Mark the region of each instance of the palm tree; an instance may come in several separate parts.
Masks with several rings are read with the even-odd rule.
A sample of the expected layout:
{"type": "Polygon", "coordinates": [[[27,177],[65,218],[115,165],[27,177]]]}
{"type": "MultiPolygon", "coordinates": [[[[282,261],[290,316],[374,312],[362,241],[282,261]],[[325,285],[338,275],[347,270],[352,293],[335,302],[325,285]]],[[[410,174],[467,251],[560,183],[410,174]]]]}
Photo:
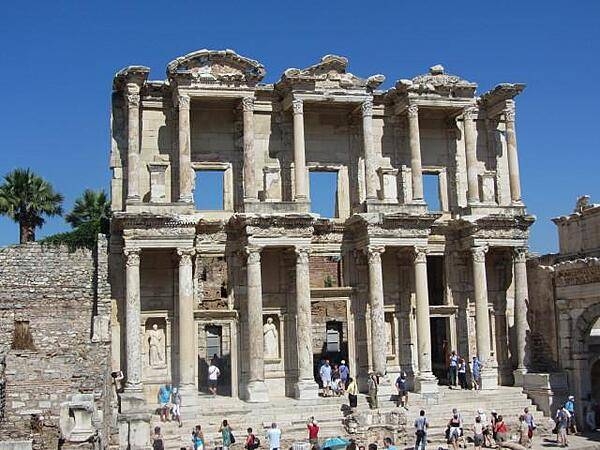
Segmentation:
{"type": "Polygon", "coordinates": [[[74,228],[79,226],[84,223],[95,221],[101,222],[107,220],[110,216],[110,202],[107,195],[104,190],[96,191],[90,189],[86,189],[83,194],[76,200],[72,211],[65,218],[68,223],[74,228]]]}
{"type": "Polygon", "coordinates": [[[4,182],[0,187],[0,214],[5,215],[19,223],[20,243],[35,241],[35,229],[40,227],[46,222],[42,215],[51,216],[62,215],[62,206],[63,196],[59,193],[55,192],[51,184],[33,172],[29,169],[16,169],[4,176],[4,182]]]}

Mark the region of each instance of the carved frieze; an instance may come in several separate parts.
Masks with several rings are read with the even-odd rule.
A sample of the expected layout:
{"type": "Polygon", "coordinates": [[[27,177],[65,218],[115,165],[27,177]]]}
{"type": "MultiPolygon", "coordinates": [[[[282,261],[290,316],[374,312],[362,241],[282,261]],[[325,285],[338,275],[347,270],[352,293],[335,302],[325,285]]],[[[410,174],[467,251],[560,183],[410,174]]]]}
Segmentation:
{"type": "Polygon", "coordinates": [[[587,258],[578,260],[560,263],[554,266],[555,272],[555,285],[559,287],[598,283],[600,282],[600,258],[587,258]]]}

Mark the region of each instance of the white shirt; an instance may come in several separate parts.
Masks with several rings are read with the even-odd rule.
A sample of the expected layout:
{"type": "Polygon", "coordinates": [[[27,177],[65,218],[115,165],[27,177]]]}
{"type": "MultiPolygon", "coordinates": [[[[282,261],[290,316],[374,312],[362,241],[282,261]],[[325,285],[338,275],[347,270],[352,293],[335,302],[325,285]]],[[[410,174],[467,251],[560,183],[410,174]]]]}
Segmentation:
{"type": "Polygon", "coordinates": [[[210,365],[208,369],[208,376],[209,380],[217,380],[220,374],[220,371],[218,367],[214,365],[210,365]]]}
{"type": "Polygon", "coordinates": [[[280,448],[280,446],[281,430],[278,428],[270,428],[267,432],[267,436],[269,440],[269,448],[272,449],[276,449],[280,448]]]}

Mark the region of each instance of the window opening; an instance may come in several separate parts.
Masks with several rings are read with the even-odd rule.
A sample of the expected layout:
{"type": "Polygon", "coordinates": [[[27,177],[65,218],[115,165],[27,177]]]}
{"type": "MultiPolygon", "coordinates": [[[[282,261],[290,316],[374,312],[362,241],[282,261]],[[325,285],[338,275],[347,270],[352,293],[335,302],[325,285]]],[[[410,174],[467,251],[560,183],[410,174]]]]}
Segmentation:
{"type": "Polygon", "coordinates": [[[320,215],[325,218],[333,218],[338,217],[337,212],[338,208],[337,201],[337,181],[338,173],[334,171],[310,170],[310,185],[311,211],[320,215]]]}
{"type": "Polygon", "coordinates": [[[206,326],[206,360],[209,361],[216,355],[220,359],[222,356],[222,347],[221,343],[222,331],[222,326],[206,326]]]}
{"type": "Polygon", "coordinates": [[[442,211],[442,208],[440,194],[440,190],[439,173],[427,173],[423,172],[423,185],[424,199],[428,206],[431,211],[442,211]]]}
{"type": "Polygon", "coordinates": [[[427,257],[427,270],[429,301],[430,305],[439,306],[444,304],[444,257],[440,255],[431,255],[427,257]]]}
{"type": "Polygon", "coordinates": [[[341,351],[342,331],[340,322],[328,322],[326,326],[326,351],[329,353],[335,353],[341,351]]]}
{"type": "Polygon", "coordinates": [[[32,334],[30,329],[30,325],[29,321],[23,320],[16,320],[14,323],[13,339],[12,344],[12,349],[17,350],[35,350],[35,347],[32,334]]]}
{"type": "Polygon", "coordinates": [[[224,170],[204,170],[200,169],[196,170],[195,179],[195,184],[194,199],[196,210],[224,210],[224,170]]]}

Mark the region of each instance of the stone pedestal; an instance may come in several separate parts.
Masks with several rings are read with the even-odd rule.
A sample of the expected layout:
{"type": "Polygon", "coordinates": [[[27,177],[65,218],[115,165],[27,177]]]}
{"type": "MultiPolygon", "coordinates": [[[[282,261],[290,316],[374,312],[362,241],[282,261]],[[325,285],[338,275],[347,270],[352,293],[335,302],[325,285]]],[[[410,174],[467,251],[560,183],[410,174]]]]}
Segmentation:
{"type": "Polygon", "coordinates": [[[144,412],[139,412],[135,413],[126,413],[118,415],[119,439],[119,448],[130,450],[148,450],[152,448],[150,441],[151,431],[151,414],[144,412]]]}
{"type": "Polygon", "coordinates": [[[313,400],[318,398],[319,392],[319,387],[317,383],[313,380],[299,380],[294,386],[294,395],[296,399],[303,400],[313,400]]]}
{"type": "Polygon", "coordinates": [[[481,372],[481,385],[480,390],[490,390],[498,388],[498,371],[496,367],[485,368],[485,366],[481,372]]]}
{"type": "Polygon", "coordinates": [[[514,386],[521,387],[525,386],[524,385],[524,379],[527,372],[527,370],[525,369],[520,369],[518,368],[513,371],[514,382],[514,386]]]}
{"type": "Polygon", "coordinates": [[[269,401],[268,390],[264,380],[257,380],[248,382],[245,388],[245,400],[250,403],[265,403],[269,401]]]}
{"type": "Polygon", "coordinates": [[[436,377],[431,373],[426,373],[422,374],[419,374],[415,377],[414,388],[416,392],[420,393],[422,398],[428,404],[437,404],[439,400],[439,390],[438,381],[436,377]]]}

